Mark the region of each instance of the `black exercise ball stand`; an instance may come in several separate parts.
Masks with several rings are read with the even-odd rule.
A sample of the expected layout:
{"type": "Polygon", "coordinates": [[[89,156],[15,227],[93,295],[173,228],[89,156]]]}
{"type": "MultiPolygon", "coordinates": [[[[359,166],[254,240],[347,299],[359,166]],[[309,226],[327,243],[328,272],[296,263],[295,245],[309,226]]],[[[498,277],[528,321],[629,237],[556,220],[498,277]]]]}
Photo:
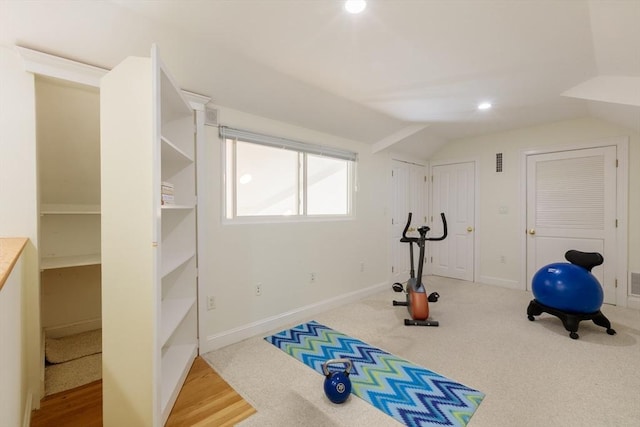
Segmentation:
{"type": "Polygon", "coordinates": [[[542,304],[534,299],[529,304],[527,311],[528,318],[531,322],[535,320],[534,316],[537,316],[545,312],[559,318],[562,322],[566,330],[570,332],[569,336],[573,339],[577,339],[580,337],[577,333],[580,321],[587,320],[591,320],[597,325],[606,328],[607,334],[612,335],[616,334],[615,330],[611,328],[611,323],[604,314],[600,311],[592,313],[572,313],[550,307],[542,304]]]}

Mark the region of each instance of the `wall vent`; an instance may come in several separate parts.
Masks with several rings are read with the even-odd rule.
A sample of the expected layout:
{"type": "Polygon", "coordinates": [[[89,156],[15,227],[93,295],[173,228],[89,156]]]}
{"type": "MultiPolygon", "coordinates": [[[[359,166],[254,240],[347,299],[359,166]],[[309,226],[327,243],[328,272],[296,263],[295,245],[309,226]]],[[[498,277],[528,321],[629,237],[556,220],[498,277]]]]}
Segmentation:
{"type": "Polygon", "coordinates": [[[218,111],[219,110],[207,107],[205,109],[205,125],[214,126],[218,126],[218,111]]]}
{"type": "Polygon", "coordinates": [[[503,170],[503,153],[496,153],[496,172],[502,172],[503,170]]]}
{"type": "Polygon", "coordinates": [[[631,275],[631,294],[635,295],[640,296],[640,273],[636,272],[632,272],[631,275]]]}

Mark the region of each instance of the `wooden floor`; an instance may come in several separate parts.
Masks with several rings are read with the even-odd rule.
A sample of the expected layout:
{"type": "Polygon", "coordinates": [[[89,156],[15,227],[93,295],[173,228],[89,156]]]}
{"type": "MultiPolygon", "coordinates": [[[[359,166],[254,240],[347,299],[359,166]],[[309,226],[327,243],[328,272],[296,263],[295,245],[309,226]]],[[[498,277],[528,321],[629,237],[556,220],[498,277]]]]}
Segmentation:
{"type": "Polygon", "coordinates": [[[167,422],[165,426],[232,426],[256,412],[254,408],[250,405],[217,374],[201,357],[196,358],[167,422]]]}
{"type": "MultiPolygon", "coordinates": [[[[232,426],[256,412],[254,408],[245,401],[199,356],[194,363],[165,426],[232,426]]],[[[31,427],[102,427],[102,381],[97,381],[74,389],[49,396],[42,400],[40,409],[32,412],[31,427]]]]}
{"type": "Polygon", "coordinates": [[[71,427],[97,427],[102,426],[102,381],[96,381],[86,385],[67,391],[60,392],[46,397],[42,400],[40,409],[32,411],[31,422],[31,426],[40,427],[58,426],[71,427]]]}

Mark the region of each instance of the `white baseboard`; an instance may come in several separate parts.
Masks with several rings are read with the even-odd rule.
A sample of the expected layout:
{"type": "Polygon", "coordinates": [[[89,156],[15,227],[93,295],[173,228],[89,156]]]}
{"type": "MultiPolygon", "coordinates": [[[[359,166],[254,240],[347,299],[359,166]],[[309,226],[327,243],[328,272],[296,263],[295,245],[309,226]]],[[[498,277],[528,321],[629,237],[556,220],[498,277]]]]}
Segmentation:
{"type": "Polygon", "coordinates": [[[520,282],[516,280],[511,280],[507,279],[488,276],[480,276],[478,282],[484,284],[493,285],[506,288],[518,290],[526,290],[526,287],[522,286],[520,282]]]}
{"type": "MultiPolygon", "coordinates": [[[[477,283],[479,283],[498,286],[511,289],[520,290],[527,290],[517,281],[509,280],[487,276],[481,276],[477,283]]],[[[640,310],[640,297],[632,295],[629,295],[619,306],[640,310]]]]}
{"type": "Polygon", "coordinates": [[[32,406],[33,396],[31,391],[28,391],[28,392],[25,399],[25,411],[24,411],[22,427],[30,427],[31,423],[31,418],[32,406]]]}
{"type": "Polygon", "coordinates": [[[211,335],[200,341],[200,354],[215,350],[270,331],[275,329],[284,327],[292,323],[308,320],[309,317],[343,305],[357,301],[388,288],[389,284],[385,282],[367,288],[341,295],[316,303],[305,306],[286,312],[219,333],[211,335]]]}
{"type": "Polygon", "coordinates": [[[101,318],[92,319],[59,326],[51,327],[44,328],[45,336],[51,338],[58,338],[74,334],[85,332],[92,330],[99,329],[102,327],[101,318]]]}
{"type": "Polygon", "coordinates": [[[640,310],[640,297],[630,295],[628,296],[627,297],[627,304],[626,306],[633,309],[640,310]]]}

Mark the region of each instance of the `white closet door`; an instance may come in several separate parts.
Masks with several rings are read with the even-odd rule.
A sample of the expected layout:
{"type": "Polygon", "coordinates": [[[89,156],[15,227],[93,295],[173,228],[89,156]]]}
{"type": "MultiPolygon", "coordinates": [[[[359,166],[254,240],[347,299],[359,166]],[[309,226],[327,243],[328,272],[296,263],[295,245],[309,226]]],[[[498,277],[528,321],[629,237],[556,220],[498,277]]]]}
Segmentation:
{"type": "Polygon", "coordinates": [[[403,257],[404,253],[403,248],[404,244],[400,242],[404,226],[406,222],[408,210],[407,191],[409,180],[409,174],[407,169],[402,162],[394,161],[392,169],[392,204],[391,208],[392,214],[392,233],[391,240],[392,266],[392,282],[403,282],[407,280],[409,276],[409,261],[407,256],[403,257]]]}
{"type": "MultiPolygon", "coordinates": [[[[407,243],[400,242],[401,237],[408,218],[408,212],[412,213],[412,231],[407,234],[415,237],[419,236],[415,230],[426,223],[426,214],[425,205],[427,190],[424,166],[394,160],[392,168],[392,235],[391,239],[392,277],[392,282],[405,282],[409,277],[410,268],[409,247],[407,243]]],[[[413,262],[417,262],[417,252],[414,247],[415,256],[413,262]]],[[[416,271],[418,267],[416,263],[415,267],[416,271]]]]}
{"type": "Polygon", "coordinates": [[[605,261],[603,265],[593,269],[593,273],[601,283],[605,292],[605,302],[615,304],[615,262],[616,174],[615,170],[616,146],[532,155],[527,156],[527,284],[530,290],[532,276],[543,266],[555,262],[566,262],[564,255],[567,250],[574,249],[589,252],[600,252],[604,257],[605,261]]]}
{"type": "Polygon", "coordinates": [[[433,176],[432,213],[433,219],[431,236],[436,237],[442,235],[442,225],[439,217],[441,212],[445,213],[448,226],[448,236],[445,240],[433,242],[430,246],[432,250],[433,263],[432,264],[433,274],[453,278],[470,281],[474,281],[474,245],[475,223],[475,164],[471,162],[433,166],[432,171],[433,176]]]}

